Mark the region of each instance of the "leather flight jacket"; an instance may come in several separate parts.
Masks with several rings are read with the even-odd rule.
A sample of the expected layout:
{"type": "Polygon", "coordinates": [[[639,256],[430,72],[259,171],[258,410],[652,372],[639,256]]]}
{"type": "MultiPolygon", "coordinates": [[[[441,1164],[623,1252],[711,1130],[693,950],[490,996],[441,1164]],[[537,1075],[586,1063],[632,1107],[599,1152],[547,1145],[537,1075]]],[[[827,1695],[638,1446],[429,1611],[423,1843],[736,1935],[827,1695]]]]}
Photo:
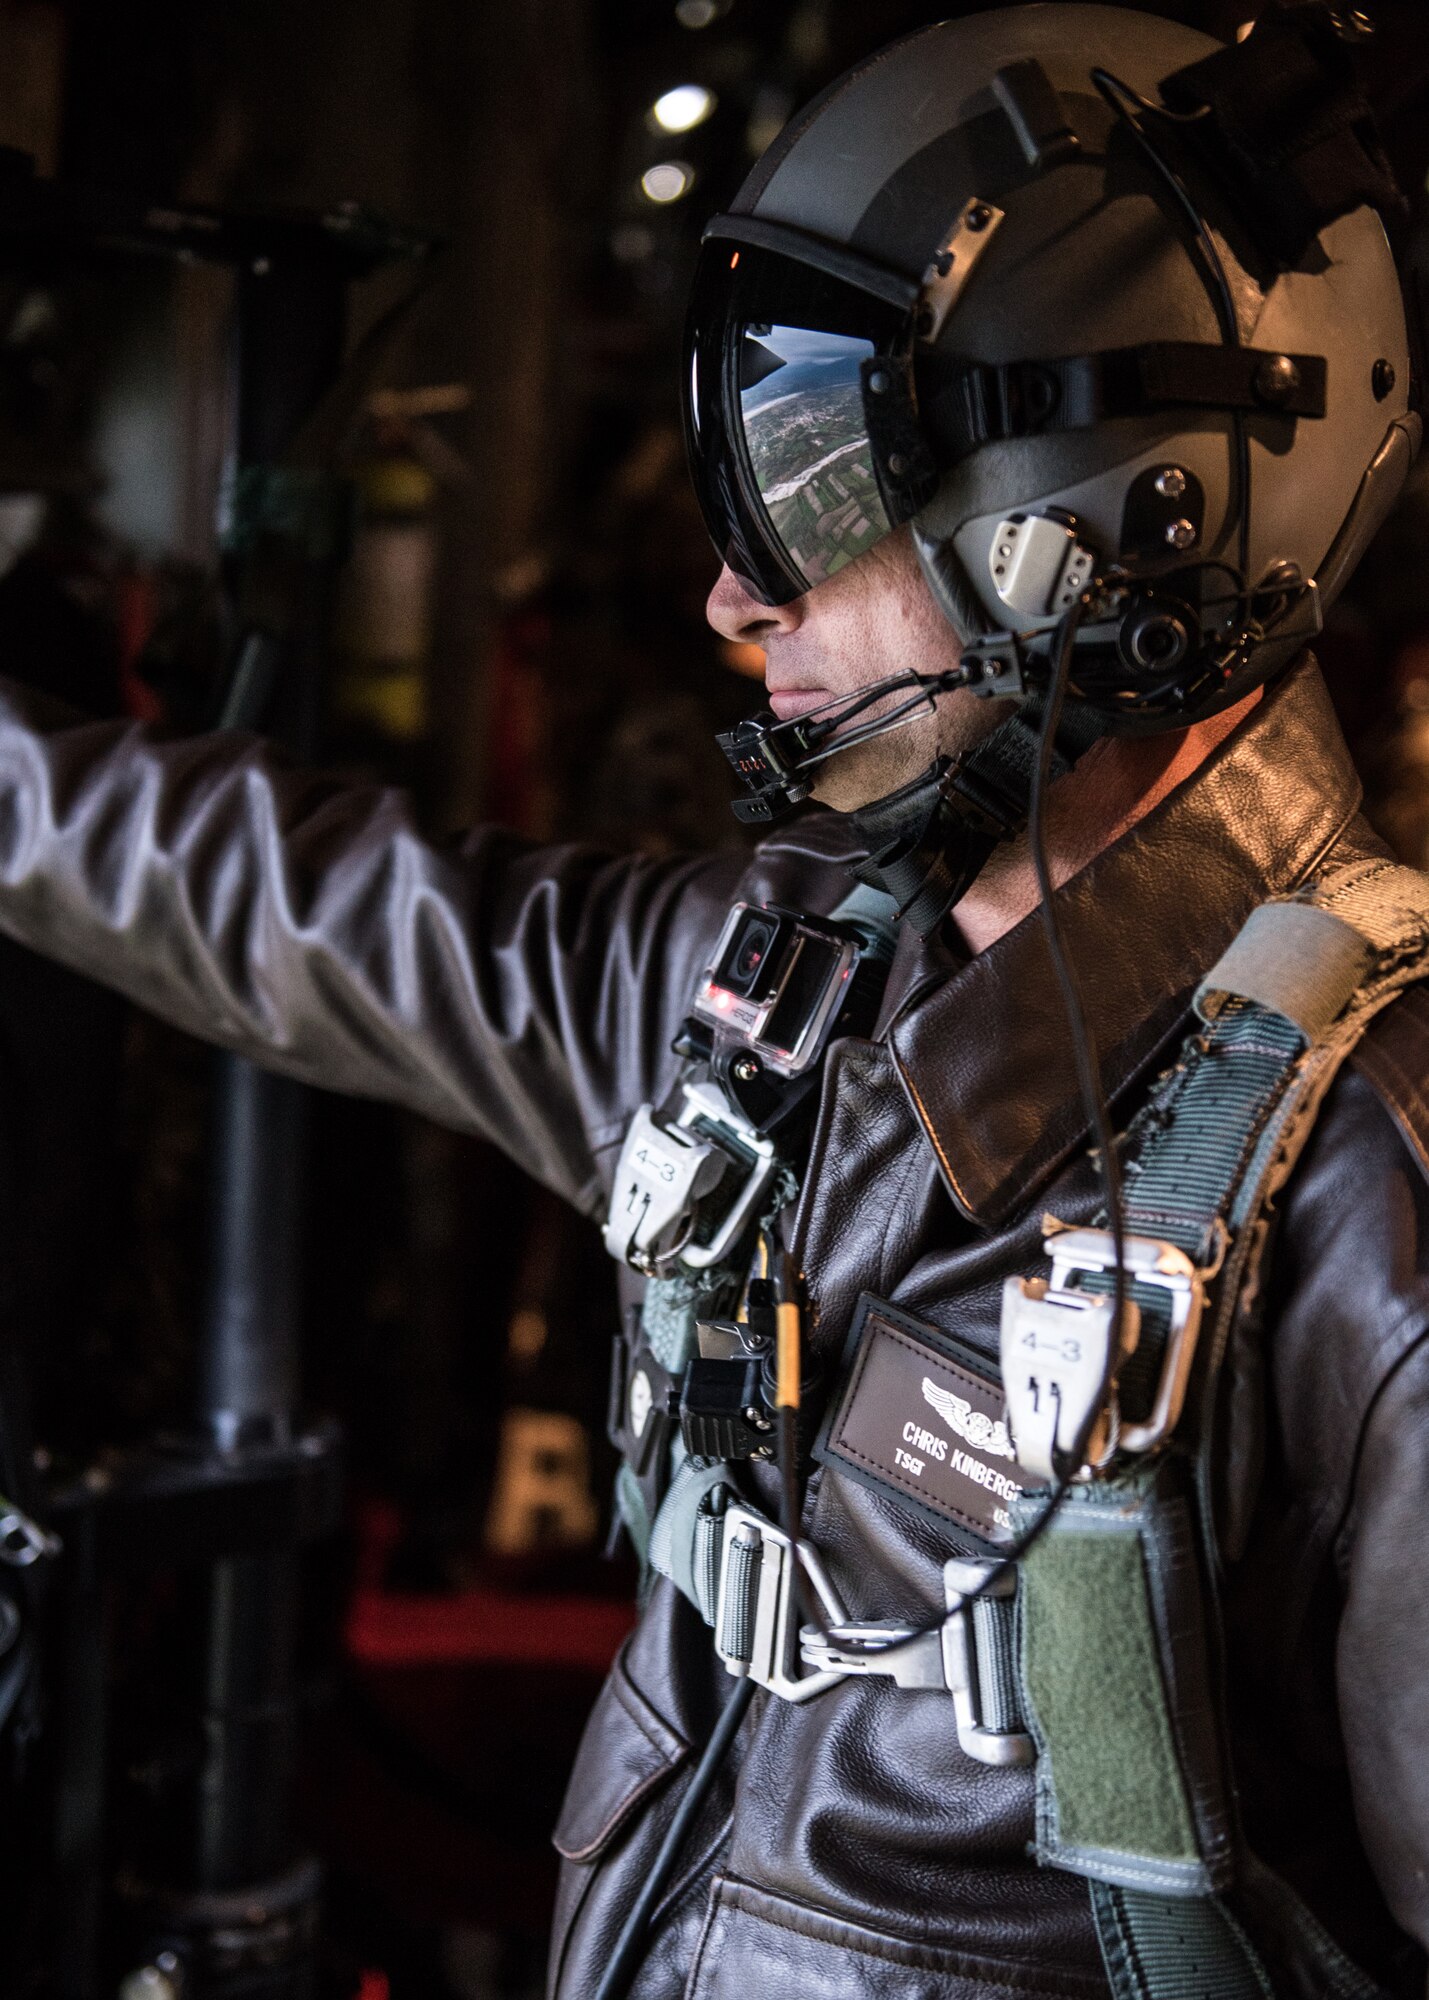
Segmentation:
{"type": "MultiPolygon", "coordinates": [[[[846,822],[812,811],[747,856],[655,861],[536,846],[492,829],[440,846],[419,834],[404,795],[299,772],[251,737],[168,740],[134,724],[89,722],[0,684],[0,927],[196,1034],[317,1086],[390,1100],[498,1143],[527,1171],[598,1218],[632,1111],[671,1092],[681,1065],[671,1046],[724,915],[736,898],[828,914],[846,896],[856,851],[846,822]]],[[[1268,1883],[1288,1883],[1348,1958],[1341,1991],[1423,1993],[1429,1907],[1429,996],[1414,987],[1379,1016],[1334,1085],[1275,1217],[1259,1348],[1240,1375],[1221,1473],[1225,1681],[1245,1864],[1240,1913],[1284,1993],[1326,1993],[1268,1883]]],[[[634,2000],[962,2000],[1108,1993],[1085,1879],[1035,1864],[1033,1773],[964,1754],[945,1698],[855,1676],[797,1705],[757,1693],[657,1912],[634,2000]]],[[[1002,1285],[1040,1267],[1044,1213],[1088,1225],[1100,1204],[1059,997],[1035,914],[970,961],[903,929],[874,1034],[831,1046],[788,1247],[807,1278],[809,1339],[832,1382],[864,1294],[996,1365],[1002,1285]]],[[[1255,906],[1333,864],[1384,852],[1357,813],[1359,787],[1318,673],[1308,660],[1271,691],[1193,777],[1057,893],[1120,1126],[1189,1031],[1192,993],[1255,906]]],[[[564,1861],[550,1966],[552,2000],[590,1995],[731,1686],[695,1609],[662,1577],[593,1712],[555,1837],[564,1861]]],[[[960,1544],[928,1513],[826,1461],[810,1476],[803,1524],[853,1617],[926,1619],[942,1610],[942,1566],[960,1544]]],[[[749,1466],[762,1507],[778,1512],[773,1472],[749,1466]]]]}

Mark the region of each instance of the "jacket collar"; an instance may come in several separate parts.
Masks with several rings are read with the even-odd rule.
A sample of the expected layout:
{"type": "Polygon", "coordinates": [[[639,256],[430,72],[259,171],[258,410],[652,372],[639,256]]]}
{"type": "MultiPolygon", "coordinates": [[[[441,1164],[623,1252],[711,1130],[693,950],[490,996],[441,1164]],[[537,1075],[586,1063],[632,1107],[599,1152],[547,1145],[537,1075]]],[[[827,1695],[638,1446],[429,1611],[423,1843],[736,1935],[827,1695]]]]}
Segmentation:
{"type": "MultiPolygon", "coordinates": [[[[1265,698],[1186,783],[1056,893],[1066,939],[1083,990],[1109,1096],[1115,1098],[1147,1068],[1187,1019],[1193,990],[1258,903],[1303,881],[1356,812],[1361,790],[1318,670],[1308,660],[1265,698]]],[[[932,1143],[949,1193],[970,1221],[995,1226],[1020,1207],[1086,1138],[1064,1012],[1036,911],[986,950],[929,986],[949,956],[900,971],[908,995],[889,1037],[908,1100],[932,1143]]]]}

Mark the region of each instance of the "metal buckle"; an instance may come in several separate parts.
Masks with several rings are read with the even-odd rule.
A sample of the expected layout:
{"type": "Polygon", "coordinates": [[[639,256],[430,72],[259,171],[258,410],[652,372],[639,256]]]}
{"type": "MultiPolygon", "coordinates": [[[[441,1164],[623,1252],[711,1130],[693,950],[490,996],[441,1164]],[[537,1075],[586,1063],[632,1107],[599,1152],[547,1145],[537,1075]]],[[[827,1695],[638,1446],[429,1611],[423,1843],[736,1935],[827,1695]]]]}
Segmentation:
{"type": "Polygon", "coordinates": [[[996,1732],[985,1725],[981,1698],[976,1644],[967,1597],[979,1589],[989,1572],[999,1572],[985,1594],[1007,1599],[1016,1592],[1016,1572],[1012,1566],[992,1560],[951,1560],[944,1565],[944,1587],[949,1616],[932,1631],[904,1625],[833,1624],[827,1637],[806,1626],[800,1636],[804,1662],[833,1676],[886,1675],[902,1688],[944,1690],[952,1695],[957,1740],[966,1755],[989,1766],[1020,1766],[1033,1762],[1036,1754],[1033,1739],[1023,1732],[996,1732]]]}
{"type": "Polygon", "coordinates": [[[701,1122],[712,1129],[716,1146],[721,1132],[727,1133],[739,1157],[724,1148],[720,1149],[727,1164],[746,1172],[746,1182],[708,1245],[685,1244],[680,1251],[681,1261],[692,1269],[705,1269],[721,1261],[749,1224],[757,1218],[759,1203],[779,1168],[775,1142],[760,1135],[731,1105],[720,1087],[711,1081],[682,1084],[685,1104],[676,1121],[677,1129],[686,1130],[701,1122]]]}
{"type": "Polygon", "coordinates": [[[711,1142],[659,1124],[649,1103],[638,1108],[628,1129],[616,1171],[604,1235],[608,1251],[650,1277],[680,1254],[693,1228],[697,1202],[723,1178],[727,1156],[711,1142]]]}
{"type": "Polygon", "coordinates": [[[991,1767],[1024,1766],[1035,1762],[1036,1748],[1032,1736],[1020,1731],[995,1732],[986,1726],[979,1681],[975,1634],[970,1623],[975,1607],[967,1605],[966,1598],[981,1587],[989,1571],[998,1572],[982,1594],[1003,1599],[1015,1596],[1017,1581],[1015,1565],[993,1561],[952,1559],[944,1564],[944,1589],[950,1615],[941,1629],[942,1663],[947,1686],[952,1693],[958,1742],[966,1755],[991,1767]]]}
{"type": "Polygon", "coordinates": [[[759,1135],[732,1107],[716,1083],[684,1083],[683,1106],[672,1124],[662,1123],[651,1104],[642,1105],[631,1120],[616,1169],[604,1236],[607,1252],[651,1278],[678,1260],[698,1270],[719,1262],[757,1214],[759,1203],[778,1168],[774,1142],[759,1135]],[[744,1183],[709,1243],[695,1246],[691,1242],[700,1204],[732,1171],[744,1173],[744,1183]]]}
{"type": "MultiPolygon", "coordinates": [[[[1053,1261],[1050,1280],[1011,1278],[1004,1283],[1001,1352],[1009,1425],[1021,1466],[1046,1481],[1056,1477],[1055,1459],[1070,1452],[1093,1411],[1102,1382],[1114,1376],[1141,1339],[1141,1312],[1128,1296],[1116,1354],[1112,1357],[1114,1292],[1093,1292],[1071,1285],[1078,1274],[1109,1278],[1115,1270],[1115,1245],[1109,1230],[1068,1228],[1047,1216],[1044,1249],[1053,1261]]],[[[1204,1303],[1204,1281],[1214,1273],[1198,1269],[1186,1253],[1167,1241],[1132,1235],[1124,1239],[1124,1266],[1129,1283],[1158,1286],[1168,1294],[1170,1322],[1152,1414],[1141,1424],[1118,1425],[1111,1398],[1092,1432],[1086,1465],[1100,1469],[1117,1450],[1146,1452],[1165,1439],[1180,1417],[1204,1303]]]]}
{"type": "MultiPolygon", "coordinates": [[[[806,1701],[843,1679],[842,1671],[830,1670],[801,1674],[797,1672],[795,1566],[789,1537],[753,1510],[737,1502],[726,1507],[714,1628],[716,1650],[730,1675],[750,1678],[782,1699],[793,1702],[806,1701]]],[[[801,1540],[797,1554],[831,1625],[840,1625],[848,1615],[815,1550],[801,1540]]]]}
{"type": "Polygon", "coordinates": [[[827,1637],[808,1625],[801,1630],[801,1653],[806,1664],[838,1677],[876,1675],[889,1677],[901,1688],[947,1690],[943,1656],[943,1628],[928,1631],[905,1625],[853,1624],[831,1624],[827,1637]]]}

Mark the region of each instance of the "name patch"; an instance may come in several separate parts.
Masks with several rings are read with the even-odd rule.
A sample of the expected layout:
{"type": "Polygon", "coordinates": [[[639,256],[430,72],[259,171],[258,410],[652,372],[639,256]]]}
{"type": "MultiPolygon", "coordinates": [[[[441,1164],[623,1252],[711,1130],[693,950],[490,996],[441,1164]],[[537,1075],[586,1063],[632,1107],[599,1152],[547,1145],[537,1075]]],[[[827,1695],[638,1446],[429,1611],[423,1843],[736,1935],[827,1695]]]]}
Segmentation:
{"type": "Polygon", "coordinates": [[[1013,1539],[1010,1506],[1023,1489],[1008,1430],[999,1373],[992,1363],[949,1334],[866,1294],[860,1300],[849,1337],[846,1379],[820,1433],[814,1455],[857,1479],[906,1500],[963,1531],[976,1546],[995,1550],[1013,1539]]]}

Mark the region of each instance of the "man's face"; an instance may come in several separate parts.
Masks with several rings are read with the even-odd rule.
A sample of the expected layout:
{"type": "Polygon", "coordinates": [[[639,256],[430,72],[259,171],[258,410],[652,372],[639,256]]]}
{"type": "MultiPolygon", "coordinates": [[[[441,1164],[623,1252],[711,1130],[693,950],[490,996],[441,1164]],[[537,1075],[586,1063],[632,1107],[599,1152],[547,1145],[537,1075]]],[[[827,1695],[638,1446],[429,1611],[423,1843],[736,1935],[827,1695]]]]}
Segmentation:
{"type": "MultiPolygon", "coordinates": [[[[935,672],[958,664],[961,644],[935,604],[923,577],[909,530],[903,527],[791,604],[769,608],[751,597],[727,567],[723,569],[706,603],[709,622],[725,639],[757,645],[766,652],[765,677],[773,710],[784,721],[839,696],[847,696],[896,672],[935,672]]],[[[925,771],[939,754],[956,754],[978,740],[1000,718],[995,707],[962,690],[939,698],[937,712],[920,713],[900,729],[832,758],[818,770],[813,796],[835,809],[848,812],[887,796],[925,771]]],[[[906,691],[886,698],[889,706],[908,697],[906,691]]]]}

